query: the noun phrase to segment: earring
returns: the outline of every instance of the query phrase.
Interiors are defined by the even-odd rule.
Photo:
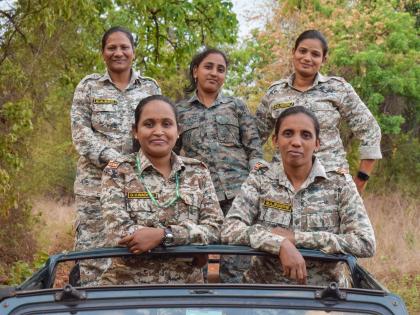
[[[194,81],[197,85],[197,77],[194,77]]]

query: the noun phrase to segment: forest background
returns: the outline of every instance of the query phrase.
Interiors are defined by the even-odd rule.
[[[384,157],[377,165],[364,198],[375,228],[378,245],[376,257],[361,262],[391,289],[403,296],[413,314],[420,313],[420,217],[419,213],[420,177],[420,56],[419,49],[420,3],[415,0],[374,1],[332,0],[291,0],[264,2],[271,8],[267,23],[243,40],[238,41],[238,23],[230,0],[170,0],[64,0],[60,1],[38,0],[20,0],[0,5],[0,284],[14,284],[20,282],[38,266],[50,252],[72,249],[72,216],[65,213],[66,220],[59,220],[55,207],[59,201],[61,209],[70,212],[77,155],[71,141],[69,114],[74,90],[81,78],[90,73],[104,71],[100,50],[100,38],[109,26],[123,25],[132,30],[136,39],[136,53],[135,68],[158,81],[164,94],[176,100],[184,98],[183,89],[187,83],[186,72],[192,55],[205,46],[217,47],[227,51],[231,63],[225,88],[226,92],[241,97],[253,112],[271,83],[291,73],[290,55],[297,35],[305,29],[313,28],[321,30],[329,39],[330,53],[321,73],[341,76],[351,83],[380,123],[383,135],[382,150]],[[358,156],[357,143],[344,124],[341,129],[352,171],[356,171]],[[267,159],[273,152],[268,144],[265,149]],[[51,199],[55,202],[50,210],[46,210]]]

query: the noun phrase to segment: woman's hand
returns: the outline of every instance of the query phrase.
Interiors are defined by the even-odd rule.
[[[356,175],[353,179],[356,185],[358,191],[361,196],[364,191],[367,184],[367,181],[364,181],[360,179],[359,179]]]
[[[300,284],[306,284],[307,273],[305,261],[303,257],[293,244],[286,238],[282,241],[279,254],[279,258],[283,269],[283,276],[295,280]]]
[[[158,228],[145,227],[141,229],[137,230],[132,234],[126,236],[119,241],[119,245],[127,246],[130,252],[136,254],[140,254],[148,251],[160,245],[164,236],[164,229]]]

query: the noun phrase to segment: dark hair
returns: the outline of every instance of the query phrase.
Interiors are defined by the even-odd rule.
[[[176,108],[173,102],[168,98],[162,95],[153,95],[145,98],[140,101],[135,110],[135,122],[133,126],[134,129],[137,130],[137,126],[139,121],[141,117],[142,112],[145,106],[149,103],[157,100],[162,101],[168,104],[171,108],[175,116],[175,118],[177,126],[178,126],[178,117]]]
[[[296,50],[301,42],[306,39],[317,39],[321,42],[323,54],[324,59],[328,52],[328,45],[327,41],[325,37],[320,31],[316,30],[307,30],[305,31],[299,35],[295,42],[294,50]]]
[[[110,35],[117,32],[121,32],[125,34],[129,40],[134,51],[134,39],[132,33],[127,29],[123,27],[119,26],[115,26],[113,27],[112,27],[105,32],[102,38],[102,50],[103,52],[106,45],[106,43]]]
[[[223,58],[226,64],[227,68],[229,64],[228,59],[225,53],[218,49],[212,48],[206,48],[205,50],[199,53],[198,53],[193,57],[191,62],[189,68],[188,78],[190,82],[188,86],[184,89],[186,93],[191,93],[195,91],[197,87],[197,85],[193,75],[194,69],[200,65],[200,64],[208,55],[213,54],[220,54]]]
[[[275,135],[277,138],[282,123],[285,118],[289,116],[299,114],[301,113],[307,115],[313,122],[314,127],[315,129],[316,139],[319,139],[320,127],[318,119],[316,117],[313,112],[302,106],[292,106],[281,112],[280,116],[277,119],[275,126]]]

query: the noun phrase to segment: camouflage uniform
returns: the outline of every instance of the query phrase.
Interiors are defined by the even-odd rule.
[[[255,164],[263,158],[261,144],[255,122],[246,105],[237,98],[225,96],[220,93],[211,107],[207,108],[199,100],[196,93],[189,99],[177,104],[181,133],[175,151],[182,149],[185,155],[205,162],[209,167],[214,185],[224,214],[228,211],[233,199],[239,192],[242,184]],[[243,272],[243,265],[249,265],[249,259],[245,257],[224,255],[221,259],[220,270],[220,277],[222,282],[239,282]]]
[[[292,106],[303,106],[311,110],[319,120],[321,145],[317,155],[327,171],[334,171],[340,169],[349,169],[345,151],[341,140],[338,127],[342,118],[346,122],[356,138],[360,140],[360,159],[382,159],[380,148],[381,132],[378,124],[373,116],[349,83],[339,77],[329,77],[318,74],[312,87],[306,91],[301,92],[293,88],[294,74],[287,79],[273,83],[264,97],[256,112],[258,130],[263,143],[267,141],[268,137],[274,128],[276,120],[283,110]]]
[[[290,283],[291,281],[283,277],[278,255],[283,237],[272,233],[271,229],[278,227],[286,228],[294,231],[296,243],[296,247],[312,249],[318,249],[328,254],[341,253],[346,253],[361,257],[368,257],[373,255],[375,251],[375,238],[371,224],[355,185],[349,175],[332,172],[327,173],[319,161],[315,159],[310,175],[299,190],[295,190],[285,174],[281,163],[275,162],[262,164],[252,171],[226,217],[222,231],[222,242],[231,244],[248,245],[256,249],[268,252],[277,256],[268,258],[254,258],[250,269],[246,273],[243,280],[253,282],[269,282]],[[312,284],[323,285],[333,280],[344,286],[348,286],[348,278],[344,275],[343,265],[326,264],[322,262],[309,261],[307,265],[308,275],[308,283]]]
[[[196,95],[187,100],[177,104],[178,120],[181,127],[181,134],[175,152],[182,148],[185,156],[197,159],[206,163],[209,168],[219,201],[234,198],[239,193],[242,182],[246,179],[254,164],[263,158],[261,145],[254,119],[245,104],[237,98],[225,96],[220,94],[209,109],[199,101]]]
[[[102,182],[101,204],[104,212],[106,229],[106,245],[115,246],[120,238],[126,235],[144,227],[154,227],[159,228],[170,227],[174,236],[174,245],[194,244],[199,245],[219,242],[219,235],[223,217],[211,179],[209,171],[202,162],[172,154],[172,171],[168,180],[163,177],[140,150],[138,154],[140,161],[140,173],[144,176],[144,185],[139,179],[135,164],[135,154],[120,158],[108,164],[104,171]],[[174,259],[170,262],[163,258],[151,259],[138,257],[133,259],[118,259],[102,276],[102,284],[170,283],[203,282],[201,268],[194,267],[191,263]],[[180,200],[166,208],[161,208],[154,205],[146,190],[145,185],[161,205],[175,196],[176,186],[175,173],[179,175]]]
[[[143,77],[133,71],[130,82],[124,91],[120,91],[113,83],[108,73],[102,74],[92,74],[87,76],[76,86],[71,112],[71,122],[73,142],[80,156],[77,167],[77,173],[74,187],[78,216],[76,226],[76,234],[75,249],[81,250],[103,246],[103,220],[99,202],[102,170],[110,160],[117,158],[121,154],[133,152],[133,145],[131,131],[134,120],[134,111],[140,100],[150,95],[160,94],[160,89],[154,80]],[[87,272],[89,278],[95,278],[98,271],[92,270]]]

